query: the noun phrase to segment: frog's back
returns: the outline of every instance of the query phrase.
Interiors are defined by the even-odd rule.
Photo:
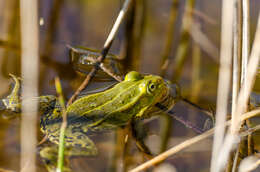
[[[47,95],[49,96],[41,96],[39,100],[40,106],[39,104],[41,116],[40,125],[40,127],[43,133],[47,135],[47,136],[51,134],[53,135],[57,135],[54,133],[58,132],[62,121],[61,107],[58,101],[57,97],[56,97],[52,95]]]
[[[167,93],[167,89],[165,84],[162,78],[158,76],[150,75],[144,76],[136,72],[129,72],[126,76],[124,81],[118,84],[112,88],[106,91],[83,97],[77,100],[71,105],[68,107],[67,112],[68,118],[72,123],[76,121],[79,122],[81,121],[90,127],[99,125],[102,123],[108,126],[118,126],[126,124],[134,116],[142,116],[147,109],[152,106],[156,103],[160,101]],[[155,88],[150,88],[151,84]]]

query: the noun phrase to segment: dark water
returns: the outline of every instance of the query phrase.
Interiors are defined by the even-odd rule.
[[[55,94],[54,77],[59,76],[62,82],[63,90],[67,100],[72,95],[83,79],[85,75],[75,71],[69,61],[67,45],[79,45],[97,49],[101,49],[112,26],[123,2],[119,0],[80,0],[76,1],[70,0],[41,0],[39,4],[39,17],[44,19],[44,25],[40,26],[40,52],[41,60],[39,69],[40,73],[39,94]],[[125,71],[135,70],[145,73],[159,74],[162,52],[165,46],[168,19],[172,0],[142,0],[137,6],[136,16],[139,23],[143,9],[144,21],[137,31],[136,45],[127,46],[126,38],[127,28],[130,28],[129,23],[123,23],[110,51],[121,58],[127,57],[124,62]],[[19,3],[15,0],[0,0],[0,95],[4,96],[7,92],[10,84],[9,73],[20,76],[20,52]],[[218,57],[201,50],[200,55],[200,65],[199,78],[195,79],[195,83],[199,85],[199,89],[195,88],[192,78],[194,71],[192,67],[192,52],[195,45],[194,41],[190,41],[187,56],[181,77],[178,81],[183,96],[205,108],[215,107],[218,69]],[[98,157],[87,157],[71,158],[71,164],[75,171],[112,171],[116,168],[123,171],[122,162],[130,169],[143,162],[142,154],[137,149],[133,140],[130,140],[125,157],[120,151],[124,145],[120,136],[121,131],[117,131],[119,138],[117,143],[122,143],[115,145],[115,132],[106,133],[96,136],[95,140],[100,152]],[[0,118],[0,168],[19,171],[20,149],[19,139],[20,119],[5,120]],[[206,140],[190,149],[180,153],[168,159],[164,164],[183,172],[194,171],[209,171],[211,148],[211,140]],[[195,20],[200,22],[202,31],[217,49],[219,50],[221,9],[221,0],[202,0],[195,3]],[[161,139],[160,119],[156,119],[144,124],[148,129],[146,142],[154,153],[158,153]],[[173,120],[168,147],[175,145],[197,134]],[[188,120],[199,123],[201,112],[182,102],[177,104],[174,111]],[[180,27],[184,6],[183,0],[181,3],[175,31],[174,41],[170,55],[170,59],[174,59],[180,35]],[[260,8],[260,2],[256,0],[250,0],[251,14],[251,36],[253,39],[256,23],[256,18]],[[171,65],[164,78],[171,79],[174,75]],[[91,89],[99,88],[104,83],[95,81],[90,85]],[[40,171],[46,171],[38,157],[37,164]],[[254,88],[259,91],[259,80]],[[119,155],[115,155],[115,149],[119,149]],[[128,52],[127,47],[136,53]],[[41,136],[39,131],[39,141]]]

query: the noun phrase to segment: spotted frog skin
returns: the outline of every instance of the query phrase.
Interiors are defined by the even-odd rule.
[[[132,71],[127,74],[124,80],[113,87],[104,91],[81,97],[68,106],[66,110],[68,124],[66,129],[65,138],[66,155],[72,156],[85,155],[96,155],[98,151],[93,141],[88,136],[94,133],[101,131],[113,129],[124,126],[133,120],[143,119],[151,117],[153,115],[158,114],[161,110],[155,106],[158,102],[169,109],[175,104],[178,97],[176,93],[173,97],[172,90],[169,86],[169,84],[160,77],[155,75],[142,75],[138,72]],[[51,142],[55,143],[56,147],[59,142],[59,137],[62,119],[61,107],[56,96],[48,95],[39,97],[39,110],[41,114],[40,125],[41,130]],[[20,100],[17,89],[19,89],[19,80],[14,76],[12,76],[16,83],[16,84],[11,94],[6,99],[2,99],[6,108],[12,110],[19,111],[20,105]],[[57,149],[53,149],[49,147],[40,151],[40,154],[43,158],[49,171],[55,170],[56,166],[56,161]]]

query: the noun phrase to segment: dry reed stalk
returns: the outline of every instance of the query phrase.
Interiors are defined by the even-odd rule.
[[[21,132],[21,161],[20,163],[22,171],[27,172],[32,172],[36,171],[35,161],[36,161],[35,157],[36,145],[36,127],[37,109],[38,103],[33,97],[38,97],[38,73],[39,53],[38,22],[38,5],[36,0],[20,0],[21,29],[22,55],[22,76],[23,80],[22,87],[22,97],[30,100],[30,103],[22,101],[22,109]]]
[[[230,162],[233,160],[231,170],[232,172],[236,172],[237,167],[236,169],[239,159],[239,149],[237,149],[234,155],[233,159],[231,159],[230,158]],[[229,170],[231,169],[226,169]]]
[[[207,138],[213,134],[214,130],[215,129],[212,129],[200,135],[196,136],[177,145],[162,153],[150,160],[131,170],[129,171],[132,172],[137,172],[142,171],[161,162],[166,159],[170,156],[177,153],[178,152],[200,141]]]
[[[246,84],[247,70],[248,70],[247,67],[249,55],[250,49],[250,16],[249,11],[250,9],[249,4],[249,0],[242,0],[242,40],[242,54],[241,73],[241,86],[243,83],[246,87],[248,84],[247,82]],[[251,144],[252,146],[252,137],[250,134],[248,137],[248,144],[247,142],[248,149],[246,153],[252,154]],[[250,125],[250,121],[246,121],[246,126]],[[248,108],[246,104],[245,110],[246,112]]]
[[[241,88],[241,90],[238,97],[236,112],[235,112],[237,116],[240,116],[245,110],[246,109],[248,100],[255,80],[255,75],[256,77],[259,62],[260,54],[260,46],[259,48],[260,40],[260,14],[259,12],[258,21],[258,22],[255,35],[255,39],[253,43],[252,50],[250,55],[249,62],[247,66],[248,71],[247,72],[247,76],[245,79],[244,83],[247,83],[247,85],[243,84]],[[232,120],[234,120],[232,123],[231,129],[231,133],[238,133],[238,132],[240,128],[241,120],[238,119],[240,119],[239,117]]]
[[[188,147],[213,135],[214,131],[217,128],[213,128],[204,133],[194,137],[179,144],[162,153],[150,160],[131,170],[129,171],[132,172],[138,172],[149,168],[163,161],[169,157],[179,152]],[[260,114],[260,108],[257,109],[246,113],[241,116],[241,121],[248,119],[257,115]],[[231,124],[231,120],[224,122],[224,127],[225,127]]]
[[[242,0],[242,61],[241,80],[241,84],[243,84],[243,82],[246,86],[248,84],[245,81],[246,76],[247,78],[247,68],[249,53],[249,43],[250,39],[249,26],[249,0]]]
[[[255,78],[257,72],[260,55],[260,47],[258,46],[260,43],[260,16],[259,14],[258,20],[258,24],[256,30],[255,39],[253,45],[252,51],[250,57],[249,62],[246,68],[248,69],[247,74],[240,91],[238,97],[237,104],[235,112],[235,116],[232,118],[231,122],[230,133],[226,136],[224,145],[223,146],[224,149],[220,151],[219,155],[218,168],[216,169],[222,170],[220,169],[224,167],[225,163],[223,160],[227,159],[228,156],[231,151],[237,144],[239,140],[236,138],[239,138],[239,131],[241,127],[243,120],[241,120],[241,115],[245,112],[247,107],[247,103],[249,99],[250,94],[254,84]],[[231,145],[229,149],[225,149],[229,146],[227,145]]]
[[[233,51],[232,80],[232,100],[231,113],[232,119],[235,115],[235,112],[237,100],[238,92],[239,94],[240,82],[240,76],[241,69],[240,71],[241,51],[242,47],[241,42],[242,33],[241,35],[242,29],[242,21],[241,16],[242,18],[241,9],[241,0],[235,0],[234,3],[234,7],[233,32]],[[237,166],[239,158],[238,157],[239,153],[239,149],[237,149],[234,154],[229,157],[229,161],[225,172],[229,172],[235,170],[234,166]]]
[[[233,11],[233,0],[228,0],[230,1],[223,1],[222,8],[222,15],[221,38],[221,43],[220,62],[220,66],[218,86],[217,104],[216,115],[216,124],[214,136],[212,155],[211,164],[211,172],[215,172],[217,168],[216,169],[216,164],[218,156],[218,154],[221,148],[224,138],[225,129],[225,125],[228,103],[228,97],[230,85],[231,73],[232,51],[232,33]]]
[[[234,6],[235,10],[234,11],[233,30],[233,37],[234,35],[233,44],[233,61],[232,86],[232,118],[233,118],[236,107],[237,96],[239,91],[240,81],[240,69],[241,51],[241,30],[242,32],[241,23],[241,3],[240,5],[241,0],[235,0],[234,2]]]
[[[131,0],[125,0],[125,1],[121,10],[120,11],[118,16],[115,22],[111,31],[108,36],[106,41],[104,45],[104,48],[109,46],[109,44],[111,44],[113,40],[114,39],[117,32],[119,28],[119,27],[123,20],[128,9],[131,2]]]
[[[248,86],[248,83],[246,83],[247,73],[247,66],[249,55],[249,43],[250,39],[249,30],[249,1],[247,0],[242,0],[242,41],[242,54],[241,73],[241,77],[240,79],[241,85]],[[237,124],[234,122],[238,119],[235,118],[239,118],[235,112],[236,107],[236,103],[237,99],[233,99],[232,106],[232,123],[234,123],[230,126],[234,126]],[[235,41],[239,42],[238,41],[238,39],[234,39],[234,44],[236,43]],[[247,104],[244,110],[245,112],[247,108]],[[237,87],[237,91],[239,88],[240,87]],[[235,94],[234,97],[238,95],[236,94]],[[239,72],[238,69],[237,72]],[[235,76],[232,77],[235,78]],[[236,47],[233,49],[235,49]],[[239,65],[238,63],[237,65]],[[236,79],[238,79],[237,77]],[[235,81],[237,82],[237,80]],[[235,83],[237,84],[239,83]],[[234,108],[233,106],[234,104]]]

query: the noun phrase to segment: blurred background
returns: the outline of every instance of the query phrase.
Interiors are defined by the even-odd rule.
[[[215,108],[219,61],[221,10],[221,0],[202,0],[198,1],[192,0],[181,1],[175,0],[136,0],[129,9],[127,17],[121,26],[110,51],[122,60],[124,72],[134,70],[142,72],[160,75],[180,85],[182,96],[207,109]],[[75,70],[69,56],[67,45],[80,46],[96,49],[101,49],[111,29],[124,0],[40,0],[38,9],[39,13],[40,47],[40,72],[39,95],[51,94],[55,95],[54,76],[60,76],[65,96],[67,101],[82,81],[86,75]],[[20,76],[21,72],[21,61],[19,0],[0,0],[0,94],[2,98],[9,93],[11,82],[9,73]],[[120,131],[98,135],[95,139],[100,152],[98,157],[79,157],[71,158],[71,165],[75,171],[115,171],[126,171],[140,164],[146,160],[136,147],[133,140],[129,141],[122,154],[122,148],[117,148],[115,143],[120,143]],[[147,131],[146,143],[154,154],[156,154],[189,138],[196,135],[196,133],[168,117],[161,117],[146,123]],[[19,139],[20,135],[20,117],[8,120],[0,117],[0,169],[19,171],[20,149]],[[211,148],[210,138],[170,158],[157,168],[161,168],[171,171],[175,170],[184,172],[193,171],[209,171]],[[197,123],[202,113],[181,101],[173,110],[191,122]],[[260,8],[260,0],[250,0],[250,27],[251,39],[254,35],[257,18]],[[105,81],[95,80],[90,84],[90,89],[98,88]],[[46,171],[39,157],[38,159],[38,171]],[[260,93],[259,78],[255,85],[254,91]],[[39,142],[42,137],[39,131]],[[181,56],[182,60],[178,61]]]

